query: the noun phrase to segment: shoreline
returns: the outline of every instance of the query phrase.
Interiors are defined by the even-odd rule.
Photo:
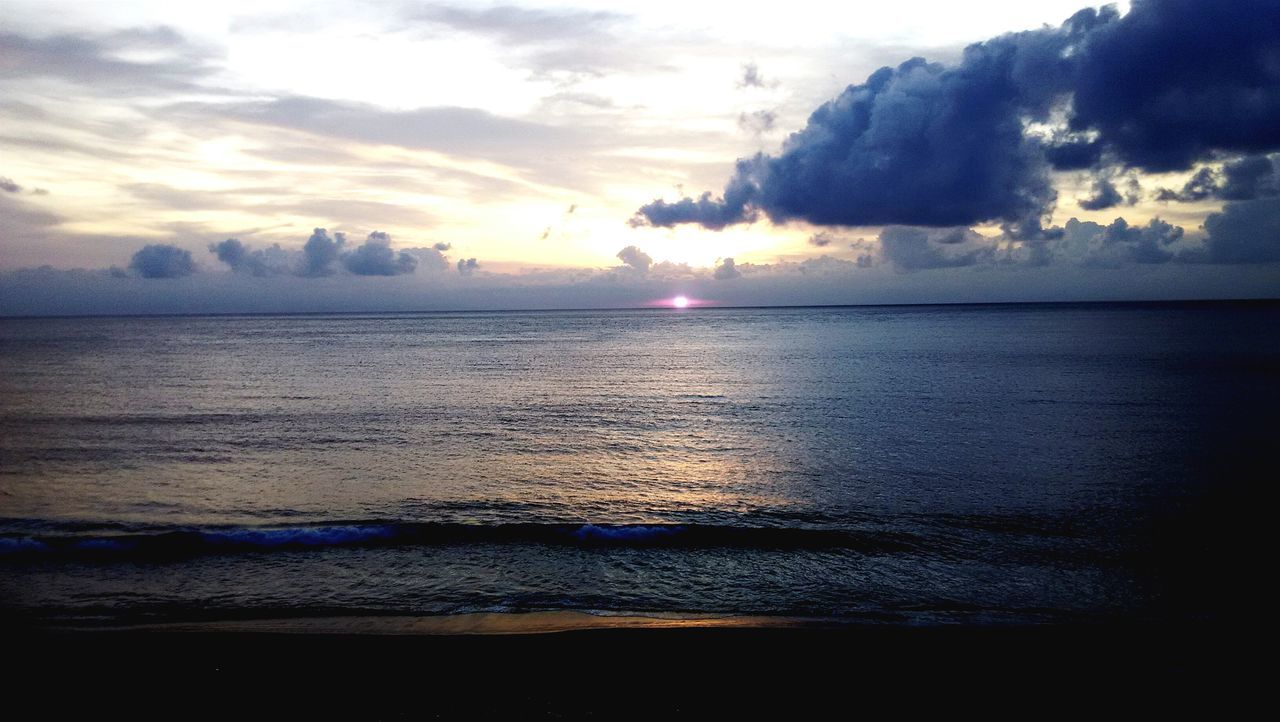
[[[599,614],[574,610],[521,612],[475,612],[433,615],[368,615],[256,618],[123,624],[88,627],[64,624],[49,625],[52,630],[75,632],[88,631],[158,633],[412,636],[466,636],[537,635],[596,630],[717,629],[836,629],[857,624],[830,619],[782,616],[637,613]]]
[[[723,716],[819,717],[834,709],[855,712],[871,701],[954,713],[958,706],[984,711],[1006,707],[1014,712],[1078,705],[1082,714],[1121,703],[1149,712],[1153,704],[1185,711],[1185,704],[1208,700],[1216,709],[1262,687],[1263,665],[1250,664],[1238,650],[1254,638],[1246,628],[1214,623],[993,625],[907,625],[773,617],[598,615],[558,612],[459,614],[448,617],[378,616],[253,619],[75,627],[64,624],[5,625],[0,670],[13,690],[62,690],[53,710],[97,716],[109,708],[137,718],[210,717],[314,716],[320,718],[488,717]]]

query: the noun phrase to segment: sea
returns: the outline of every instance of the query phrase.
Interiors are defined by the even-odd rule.
[[[599,615],[709,616],[762,615],[890,625],[1005,625],[1213,620],[1229,613],[1243,592],[1237,568],[1245,513],[1280,476],[1275,449],[1280,418],[1280,303],[1066,304],[0,319],[0,617],[23,624],[111,625],[203,620],[572,610]]]

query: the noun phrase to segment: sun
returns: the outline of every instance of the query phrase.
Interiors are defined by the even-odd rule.
[[[682,295],[674,297],[671,301],[672,305],[676,308],[686,308],[689,304],[689,299],[685,296]]]

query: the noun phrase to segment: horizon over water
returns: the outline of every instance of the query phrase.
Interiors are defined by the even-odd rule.
[[[574,610],[603,614],[788,615],[857,622],[978,624],[1216,619],[1237,597],[1230,550],[1243,493],[1278,470],[1266,447],[1277,424],[1280,303],[1258,301],[502,311],[412,313],[0,318],[0,610],[14,618],[114,622],[350,614],[452,614],[476,611]]]

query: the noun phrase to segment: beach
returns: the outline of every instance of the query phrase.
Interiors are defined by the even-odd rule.
[[[14,691],[52,686],[77,692],[57,696],[55,709],[125,712],[143,717],[183,714],[204,718],[229,712],[254,717],[278,713],[368,718],[443,717],[506,714],[535,718],[729,714],[811,715],[881,710],[1094,713],[1099,705],[1115,711],[1232,709],[1260,690],[1261,672],[1239,658],[1243,631],[1202,624],[1171,626],[906,627],[891,625],[813,625],[790,620],[642,620],[624,617],[588,619],[571,613],[486,616],[466,620],[436,620],[417,618],[276,620],[69,631],[29,627],[9,633],[4,672]]]

